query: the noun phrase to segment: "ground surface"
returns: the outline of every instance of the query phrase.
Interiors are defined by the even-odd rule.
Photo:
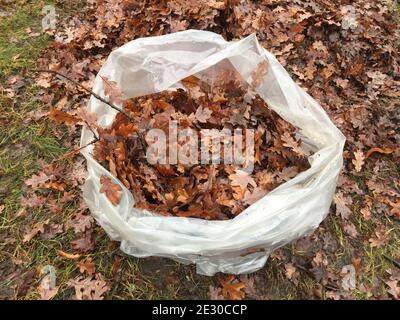
[[[229,6],[216,1],[205,2],[201,7],[185,2],[174,1],[165,6],[135,1],[92,1],[93,5],[72,1],[0,1],[0,299],[59,299],[92,298],[121,299],[190,299],[240,297],[252,299],[398,299],[400,295],[399,280],[400,241],[399,224],[400,213],[399,86],[400,77],[398,32],[399,10],[391,1],[355,1],[351,7],[327,1],[232,1]],[[49,121],[47,113],[51,107],[72,113],[87,102],[87,95],[69,83],[52,76],[35,74],[27,70],[37,67],[56,69],[88,87],[100,66],[111,50],[134,38],[168,33],[190,28],[208,30],[220,33],[228,40],[239,39],[255,31],[262,45],[273,53],[301,86],[317,99],[346,137],[344,168],[329,216],[313,234],[276,251],[263,269],[252,275],[227,279],[237,284],[236,292],[223,282],[228,276],[220,274],[210,277],[196,275],[195,268],[160,258],[137,259],[123,254],[88,214],[81,200],[81,186],[84,179],[84,161],[77,153],[71,152],[78,146],[80,127],[59,125]],[[51,3],[59,14],[55,31],[41,32],[42,7]],[[56,273],[55,289],[44,284],[49,267]]]

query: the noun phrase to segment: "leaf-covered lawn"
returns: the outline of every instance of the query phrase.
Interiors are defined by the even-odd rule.
[[[48,34],[41,31],[43,1],[19,1],[0,5],[0,295],[4,299],[94,299],[197,299],[202,298],[299,299],[398,299],[400,295],[399,280],[400,241],[399,237],[400,199],[400,134],[398,130],[400,121],[399,9],[390,1],[354,1],[350,7],[325,1],[231,1],[228,6],[221,1],[204,1],[201,5],[179,0],[161,4],[140,1],[104,0],[91,5],[76,1],[49,1],[59,14],[56,32]],[[168,33],[191,28],[217,32],[228,40],[240,39],[255,32],[262,45],[274,54],[298,83],[319,102],[347,139],[344,155],[345,163],[329,215],[314,233],[274,252],[263,269],[251,275],[233,277],[221,274],[211,277],[197,275],[194,267],[157,257],[139,259],[125,255],[95,222],[82,201],[81,187],[85,176],[85,162],[76,150],[79,143],[80,126],[60,126],[49,120],[48,111],[52,108],[72,114],[87,103],[87,93],[55,75],[31,73],[28,69],[35,67],[57,69],[90,89],[95,75],[111,51],[132,39]],[[56,275],[55,287],[46,288],[49,272]]]

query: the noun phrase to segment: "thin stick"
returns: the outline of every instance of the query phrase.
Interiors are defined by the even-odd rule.
[[[99,138],[96,133],[95,133],[93,129],[85,119],[84,121],[85,123],[93,135],[98,142]]]
[[[97,138],[95,138],[95,139],[83,146],[79,148],[75,148],[72,150],[67,152],[59,157],[52,160],[52,163],[58,162],[69,157],[74,155],[83,149],[95,143],[100,140]]]
[[[88,93],[92,95],[97,99],[111,107],[113,109],[121,113],[127,117],[131,123],[136,124],[133,118],[127,113],[122,109],[116,106],[95,93],[71,78],[57,71],[48,69],[30,69],[31,72],[45,73],[49,73],[57,75],[71,82]],[[138,131],[138,137],[142,146],[145,154],[146,152],[146,145],[144,137]],[[97,140],[99,140],[98,139],[97,135],[95,135],[91,127],[89,125],[89,128],[92,132]],[[88,123],[85,120],[86,124]]]
[[[84,86],[80,84],[80,83],[61,73],[53,70],[47,69],[31,69],[29,70],[33,72],[46,73],[50,73],[55,74],[61,77],[66,79],[93,96],[97,99],[111,107],[113,109],[121,113],[127,117],[132,123],[134,121],[133,120],[131,116],[122,109],[118,107],[111,103],[92,91],[88,89]]]
[[[392,258],[388,256],[385,254],[383,254],[384,258],[385,258],[389,261],[393,263],[396,267],[400,269],[400,263]]]
[[[76,152],[80,151],[85,148],[88,147],[88,146],[93,144],[99,141],[100,139],[96,137],[95,139],[83,146],[79,148],[74,150],[74,152]]]

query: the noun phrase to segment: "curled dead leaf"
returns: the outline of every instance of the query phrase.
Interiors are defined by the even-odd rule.
[[[75,260],[79,259],[82,256],[79,254],[74,254],[65,252],[61,250],[57,250],[57,253],[62,257],[66,259],[70,259]]]
[[[95,263],[91,257],[87,257],[86,259],[80,261],[76,264],[79,269],[80,272],[82,273],[86,273],[89,275],[91,275],[95,273],[96,271]]]
[[[374,148],[369,149],[365,156],[365,160],[373,153],[377,152],[378,153],[385,154],[389,154],[393,153],[394,150],[390,148],[383,148],[383,149],[378,147],[374,147]]]

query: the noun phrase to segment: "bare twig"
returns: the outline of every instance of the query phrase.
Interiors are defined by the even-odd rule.
[[[118,107],[111,103],[92,91],[87,88],[78,82],[63,74],[57,71],[48,69],[31,69],[29,70],[33,72],[44,73],[50,73],[55,74],[73,83],[77,86],[93,96],[97,99],[111,107],[113,109],[121,113],[127,117],[131,122],[134,122],[133,118],[127,113],[122,109]]]
[[[99,138],[93,129],[85,119],[84,121],[85,123],[97,141],[98,139],[99,141]]]
[[[383,257],[394,264],[396,267],[400,269],[400,263],[392,258],[388,256],[385,254],[383,254]]]
[[[52,163],[53,162],[57,162],[67,158],[77,153],[83,149],[95,143],[100,140],[97,137],[90,142],[83,146],[78,148],[74,148],[74,149],[64,154],[58,158],[53,159]]]
[[[79,148],[74,150],[76,152],[80,151],[85,148],[88,147],[88,146],[93,144],[97,142],[98,140],[99,142],[99,138],[95,137],[97,138],[94,139],[90,142],[83,146]]]
[[[97,99],[104,103],[113,109],[119,112],[128,118],[130,122],[136,125],[136,123],[132,117],[122,109],[118,107],[113,104],[87,88],[78,82],[63,74],[57,71],[48,69],[30,69],[31,72],[44,73],[49,73],[57,75],[71,82],[88,93],[92,95]],[[138,132],[138,137],[142,146],[145,154],[146,152],[146,145],[145,140],[142,134]],[[91,131],[94,135],[98,142],[99,139],[87,122],[85,121]]]

